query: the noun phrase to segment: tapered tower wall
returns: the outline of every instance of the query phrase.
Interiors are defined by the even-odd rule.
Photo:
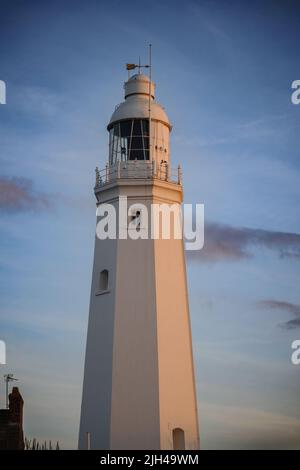
[[[151,153],[147,147],[147,127],[145,121],[149,115],[147,95],[147,77],[136,75],[125,84],[125,101],[117,107],[108,126],[110,133],[109,163],[103,172],[97,172],[95,192],[98,206],[107,203],[114,205],[118,221],[121,198],[126,197],[129,213],[125,215],[126,225],[131,219],[130,207],[142,203],[148,210],[147,224],[142,212],[140,222],[143,235],[148,228],[147,239],[119,239],[119,223],[115,239],[100,240],[96,236],[85,364],[79,443],[79,448],[86,449],[88,432],[92,449],[197,449],[199,445],[198,422],[187,286],[183,239],[174,239],[174,224],[169,239],[153,238],[150,229],[153,204],[165,204],[179,208],[182,202],[181,169],[174,177],[169,162],[169,134],[171,126],[163,108],[154,101],[154,85],[152,89]],[[136,125],[141,132],[137,139],[133,131]]]

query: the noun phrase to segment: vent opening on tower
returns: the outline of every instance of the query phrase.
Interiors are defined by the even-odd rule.
[[[109,276],[108,270],[105,269],[100,272],[99,287],[100,293],[104,292],[108,290],[108,286]]]
[[[179,428],[175,428],[174,430],[173,428],[173,449],[176,450],[185,450],[185,435],[183,429]]]

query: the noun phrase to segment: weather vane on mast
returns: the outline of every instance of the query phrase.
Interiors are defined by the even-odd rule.
[[[128,72],[128,78],[130,78],[129,74],[130,72],[130,70],[138,69],[138,72],[140,75],[142,67],[143,68],[149,68],[149,75],[151,75],[151,44],[149,44],[149,63],[144,65],[141,65],[140,56],[139,58],[139,62],[138,64],[132,63],[126,63],[126,69]]]

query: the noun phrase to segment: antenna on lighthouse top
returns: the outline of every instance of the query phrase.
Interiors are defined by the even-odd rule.
[[[8,395],[9,395],[8,391],[8,386],[9,382],[13,381],[17,381],[19,379],[14,378],[13,374],[7,373],[9,374],[4,375],[4,377],[6,384],[6,407],[8,410],[9,406],[9,399]]]
[[[153,45],[149,44],[149,159],[151,162],[152,158],[152,154],[151,150],[152,146],[151,141],[151,80],[152,60],[152,46]]]

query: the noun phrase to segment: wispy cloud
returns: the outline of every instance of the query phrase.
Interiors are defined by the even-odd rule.
[[[58,117],[59,113],[66,104],[66,99],[58,93],[48,88],[33,86],[19,86],[13,88],[15,109],[24,113],[32,118],[36,117],[46,119],[46,118],[53,119],[54,117]]]
[[[297,417],[259,409],[254,407],[246,406],[233,406],[203,402],[199,404],[201,422],[206,430],[202,444],[203,448],[224,449],[299,449],[300,443],[299,435],[300,429],[300,419]]]
[[[217,131],[214,129],[213,133],[209,134],[186,137],[178,133],[174,138],[178,142],[187,146],[202,147],[207,147],[228,144],[234,144],[249,141],[254,142],[281,136],[289,130],[298,126],[287,114],[279,114],[277,115],[260,115],[255,119],[234,123],[226,123],[219,129]]]
[[[296,258],[300,258],[300,234],[241,227],[236,227],[215,223],[207,223],[205,227],[205,238],[203,250],[197,251],[188,251],[187,256],[190,261],[207,261],[211,262],[224,261],[233,261],[250,258],[254,255],[253,247],[263,247],[274,251],[282,258],[287,257]]]
[[[48,196],[35,190],[32,180],[23,178],[0,176],[0,210],[7,212],[12,212],[32,210],[41,210],[49,207],[50,203],[50,200]]]
[[[280,301],[269,299],[261,301],[257,304],[264,308],[274,310],[279,310],[290,314],[294,316],[294,318],[278,325],[286,329],[294,329],[300,327],[300,305],[284,301]]]

